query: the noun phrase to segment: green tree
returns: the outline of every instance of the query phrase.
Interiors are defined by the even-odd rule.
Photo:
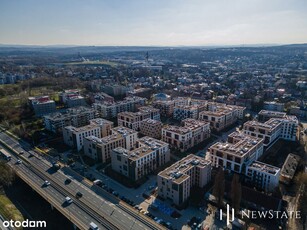
[[[215,196],[217,203],[219,207],[222,207],[223,203],[224,194],[225,190],[225,179],[224,172],[223,168],[220,167],[218,170],[217,175],[216,173],[213,189],[213,196]]]
[[[239,176],[238,174],[234,174],[231,185],[231,196],[232,206],[234,209],[236,214],[239,211],[240,207],[242,191],[242,189]]]
[[[0,186],[10,186],[12,183],[15,177],[15,174],[12,168],[4,162],[2,161],[0,161]]]

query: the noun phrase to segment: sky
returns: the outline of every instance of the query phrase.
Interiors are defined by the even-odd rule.
[[[0,0],[0,44],[41,45],[95,45],[118,46],[191,46],[224,45],[271,44],[282,44],[307,43],[307,0],[301,0],[51,0]]]

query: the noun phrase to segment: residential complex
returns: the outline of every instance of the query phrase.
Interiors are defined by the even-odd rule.
[[[287,116],[285,112],[272,111],[268,110],[261,110],[258,114],[258,120],[263,122],[267,121],[272,118],[286,118],[286,116]]]
[[[297,155],[290,153],[284,163],[282,167],[280,177],[280,181],[284,183],[289,185],[291,182],[295,174],[296,170],[300,163],[301,158]]]
[[[183,152],[209,138],[210,136],[210,125],[208,122],[196,120],[194,119],[189,118],[182,121],[182,126],[180,126],[168,125],[162,128],[162,140],[168,143],[173,147]]]
[[[246,166],[250,165],[254,161],[258,159],[263,153],[263,139],[247,135],[241,132],[234,132],[229,135],[226,143],[218,142],[209,147],[208,151],[209,157],[214,167],[222,167],[235,172],[240,173],[244,173]]]
[[[40,116],[55,112],[56,110],[56,106],[55,101],[50,99],[49,96],[40,96],[38,97],[29,97],[28,99],[30,106],[31,107],[32,107],[34,111],[36,116]]]
[[[202,188],[211,180],[211,162],[204,159],[205,158],[200,157],[190,154],[159,173],[157,178],[158,188],[158,195],[164,199],[170,199],[175,205],[180,206],[188,201],[191,192],[191,188],[195,186]]]

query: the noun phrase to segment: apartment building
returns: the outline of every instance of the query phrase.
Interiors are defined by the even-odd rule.
[[[134,96],[132,97],[127,97],[122,101],[112,102],[94,103],[93,106],[99,113],[101,117],[106,118],[113,118],[117,117],[117,114],[121,112],[132,112],[136,111],[136,108],[145,105],[147,99],[143,98]]]
[[[117,115],[118,123],[119,126],[123,126],[138,131],[140,130],[141,123],[146,119],[160,120],[160,114],[158,109],[152,107],[146,106],[139,108],[139,112],[122,112]]]
[[[240,173],[245,173],[246,166],[251,164],[260,157],[263,153],[263,139],[247,135],[241,132],[234,132],[229,135],[226,143],[218,142],[209,147],[208,154],[212,163],[213,167],[222,167],[235,172]]]
[[[56,112],[56,108],[55,101],[51,100],[50,100],[49,96],[41,96],[37,97],[29,97],[28,100],[30,105],[33,109],[35,113],[36,116],[40,116]]]
[[[117,117],[118,125],[121,126],[127,127],[129,128],[137,131],[141,129],[140,128],[141,123],[144,119],[148,119],[150,116],[150,114],[149,113],[137,112],[120,112],[122,113],[118,113]]]
[[[124,127],[116,127],[111,129],[110,135],[100,138],[98,138],[91,136],[84,138],[84,154],[92,158],[93,159],[103,163],[110,161],[111,157],[112,150],[118,147],[122,147],[128,150],[134,149],[136,146],[137,136],[137,132],[131,129]]]
[[[100,127],[101,131],[101,136],[104,137],[111,135],[111,129],[113,128],[114,124],[114,123],[108,120],[101,118],[98,118],[90,120],[90,124],[95,125]]]
[[[123,136],[120,134],[116,133],[102,138],[98,138],[94,136],[89,136],[84,138],[84,154],[89,157],[99,162],[105,163],[106,162],[110,161],[111,157],[111,154],[112,150],[118,147],[124,147],[125,145],[125,140]]]
[[[281,170],[280,178],[280,182],[281,182],[288,185],[290,184],[300,163],[301,159],[299,156],[294,154],[290,153],[284,163]]]
[[[284,103],[280,103],[273,101],[265,101],[264,104],[263,109],[264,107],[264,110],[274,111],[283,112],[284,110],[285,103],[284,105]]]
[[[155,151],[156,153],[156,159],[157,167],[160,167],[170,161],[170,153],[169,144],[160,140],[147,136],[146,136],[137,140],[137,147],[148,147]]]
[[[63,133],[64,143],[78,150],[79,151],[82,149],[84,141],[84,138],[90,136],[94,136],[100,138],[101,138],[101,130],[99,126],[91,124],[92,125],[87,125],[82,127],[78,127],[68,126],[63,129]]]
[[[265,110],[261,110],[258,114],[258,120],[262,122],[268,121],[269,119],[274,118],[286,118],[287,114],[285,112],[281,112]]]
[[[76,127],[80,127],[89,124],[89,121],[97,117],[95,110],[89,107],[74,107],[76,108],[71,108],[67,109],[65,113],[54,113],[46,115],[43,117],[45,126],[45,129],[55,133],[61,133],[64,127],[70,125]]]
[[[142,146],[130,151],[121,147],[116,148],[112,150],[111,159],[112,169],[117,172],[121,174],[134,181],[137,181],[147,175],[153,172],[157,167],[157,156],[156,151],[146,146]]]
[[[203,111],[199,113],[199,119],[201,120],[210,122],[210,127],[214,130],[218,132],[219,132],[235,123],[238,119],[238,117],[239,117],[243,116],[241,111],[243,111],[237,109],[232,106],[226,106],[224,107],[209,107],[210,111]]]
[[[187,118],[191,118],[196,119],[198,118],[198,112],[199,114],[198,106],[194,105],[193,106],[187,105],[179,105],[174,107],[173,118],[177,120],[182,120]]]
[[[262,189],[267,192],[271,192],[278,187],[279,183],[280,173],[280,168],[270,165],[257,161],[255,161],[250,165],[246,167],[246,176],[247,180],[251,185],[256,187]]]
[[[211,162],[204,159],[205,158],[200,157],[190,154],[159,173],[157,178],[158,188],[158,195],[163,198],[171,200],[175,205],[180,206],[187,202],[190,196],[191,187],[196,186],[202,188],[211,180]]]
[[[96,112],[93,108],[80,106],[80,107],[68,108],[66,114],[69,114],[71,118],[72,126],[79,127],[89,124],[89,121],[97,117],[98,114]]]
[[[138,132],[134,130],[130,129],[126,127],[119,126],[112,129],[112,134],[121,134],[123,136],[124,140],[124,148],[128,150],[130,150],[136,147],[136,143],[138,136]]]
[[[161,138],[161,134],[162,128],[163,125],[161,121],[150,119],[146,119],[142,121],[140,125],[140,133],[144,135],[149,136],[154,138],[159,139]]]
[[[143,107],[139,107],[138,110],[143,113],[149,114],[150,116],[149,118],[151,119],[160,121],[160,113],[159,109],[155,108],[151,106],[141,106]]]
[[[174,101],[167,101],[157,100],[159,101],[154,101],[152,104],[153,107],[159,109],[161,116],[168,117],[174,116],[173,115],[174,109],[174,105],[175,107]]]
[[[274,143],[275,143],[276,140],[280,138],[282,131],[282,122],[278,120],[274,119],[271,119],[263,123],[256,121],[249,121],[243,124],[243,131],[244,133],[255,137],[262,138],[264,141],[264,146],[267,147]]]
[[[64,90],[64,91],[60,93],[60,101],[66,105],[68,107],[85,106],[86,104],[85,99],[84,97],[80,95],[80,91],[76,89],[71,89],[73,90]]]
[[[173,147],[183,152],[189,149],[205,140],[210,137],[210,123],[189,118],[182,121],[182,126],[177,126],[169,125],[162,128],[162,140],[168,143]]]

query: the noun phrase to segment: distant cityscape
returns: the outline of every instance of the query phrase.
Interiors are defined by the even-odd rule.
[[[59,211],[58,215],[65,216],[71,229],[266,229],[307,229],[307,71],[307,44],[258,47],[116,47],[8,47],[0,47],[0,149],[3,161],[13,169],[16,175],[51,205],[50,212]],[[249,219],[241,213],[249,211],[271,211],[285,213],[283,217]],[[228,204],[234,209],[234,218],[228,223],[229,216]],[[0,211],[1,223],[9,218]],[[299,213],[296,220],[289,215],[294,212]],[[27,212],[34,215],[33,219],[38,220],[34,213],[30,208]],[[25,219],[30,218],[23,213]]]

